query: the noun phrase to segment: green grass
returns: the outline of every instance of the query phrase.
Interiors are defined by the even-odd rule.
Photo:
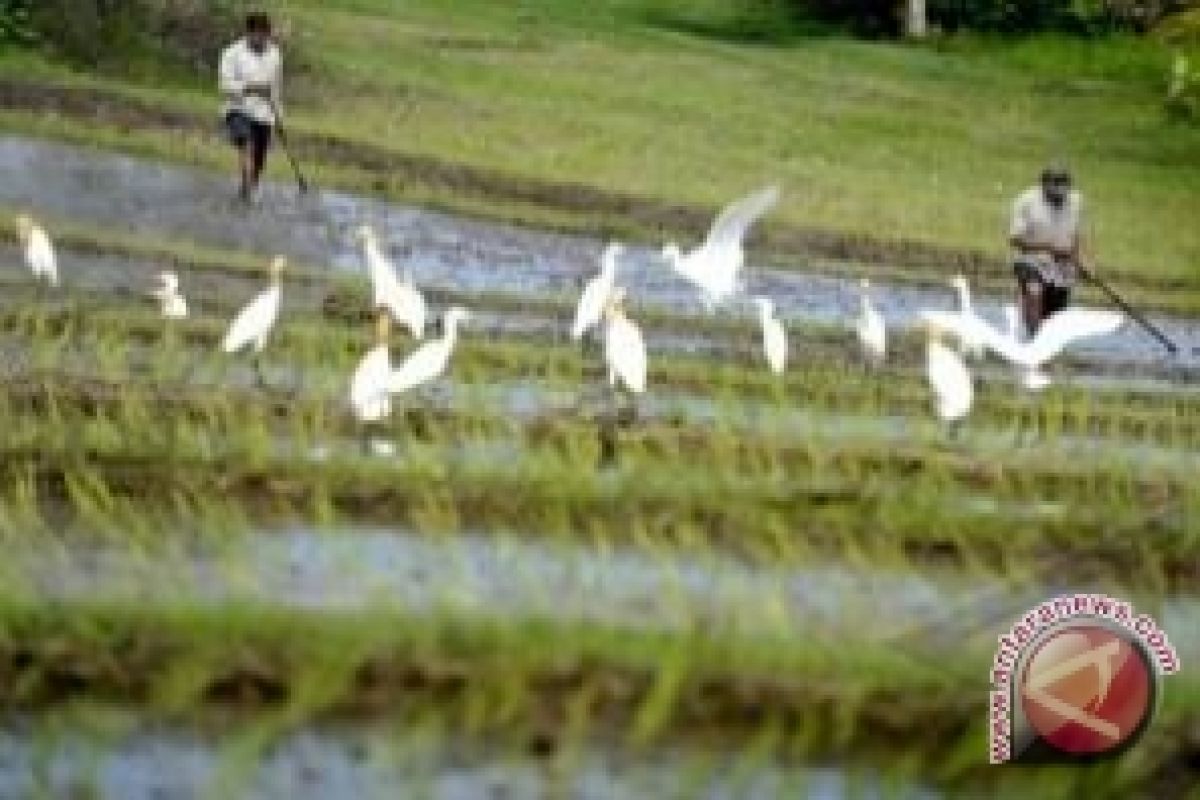
[[[317,71],[293,78],[289,91],[296,128],[503,171],[522,177],[569,181],[652,198],[714,206],[765,180],[779,180],[787,192],[772,224],[811,225],[855,235],[914,240],[1001,254],[1008,202],[1048,158],[1066,156],[1074,166],[1087,196],[1098,261],[1161,278],[1192,280],[1200,248],[1193,220],[1200,191],[1200,130],[1167,122],[1159,105],[1171,54],[1155,42],[1121,38],[1086,41],[1043,37],[1018,42],[955,40],[928,46],[857,42],[834,36],[790,36],[773,44],[745,45],[718,35],[727,21],[726,3],[611,0],[586,5],[556,0],[507,5],[475,0],[451,4],[430,0],[408,3],[292,0],[281,10]],[[208,80],[180,86],[135,85],[132,91],[168,105],[212,109]],[[62,76],[61,69],[27,56],[7,56],[3,72]],[[538,221],[538,212],[494,202],[478,211]]]

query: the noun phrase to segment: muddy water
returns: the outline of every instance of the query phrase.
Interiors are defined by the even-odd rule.
[[[257,207],[249,212],[233,203],[228,180],[186,169],[8,135],[0,139],[0,163],[7,173],[0,185],[0,203],[159,237],[175,237],[261,253],[279,252],[342,272],[362,271],[351,232],[359,222],[373,222],[392,253],[422,286],[450,288],[465,292],[502,291],[525,296],[570,296],[593,270],[602,242],[584,237],[554,234],[476,221],[332,191],[320,191],[298,201],[292,186],[267,185]],[[784,319],[836,323],[851,320],[857,312],[857,287],[851,281],[801,272],[751,266],[746,275],[748,292],[773,296]],[[651,249],[633,246],[622,265],[621,279],[639,303],[682,312],[698,311],[693,292],[672,275]],[[1083,356],[1149,365],[1200,365],[1194,356],[1169,361],[1160,347],[1131,325],[1123,333],[1077,348]],[[953,293],[890,284],[877,280],[874,298],[892,324],[910,325],[921,308],[953,308]],[[1185,343],[1200,342],[1200,327],[1195,320],[1158,319],[1167,333]],[[980,298],[976,301],[980,313],[1000,324],[1000,306],[1007,298]],[[723,311],[753,318],[749,307]]]
[[[496,747],[457,745],[441,732],[395,726],[351,730],[344,727],[309,727],[276,738],[248,758],[236,730],[219,735],[179,725],[165,726],[121,718],[118,730],[89,730],[88,724],[38,723],[23,719],[0,724],[0,800],[17,800],[34,796],[96,798],[106,800],[190,800],[194,798],[238,798],[242,800],[368,800],[372,798],[425,798],[432,800],[530,800],[534,798],[571,798],[575,800],[626,800],[632,798],[719,800],[772,800],[783,797],[835,800],[842,798],[935,798],[935,792],[868,772],[817,766],[803,767],[760,758],[747,770],[741,768],[736,755],[679,749],[634,753],[596,741],[577,744],[570,755],[569,766]]]

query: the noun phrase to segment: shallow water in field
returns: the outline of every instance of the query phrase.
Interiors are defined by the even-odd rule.
[[[12,548],[0,573],[10,591],[33,591],[38,597],[69,599],[137,598],[149,603],[257,602],[317,610],[402,609],[409,611],[453,610],[474,615],[541,616],[644,628],[688,629],[695,626],[771,636],[803,636],[814,641],[837,642],[851,629],[855,642],[896,641],[911,647],[988,646],[1022,611],[1055,594],[1097,589],[1082,585],[1024,586],[946,572],[852,568],[833,564],[793,568],[752,566],[724,554],[701,555],[551,543],[498,534],[415,535],[387,528],[288,528],[229,538],[227,542],[159,542],[143,552],[116,547]],[[1169,599],[1162,622],[1168,632],[1181,632],[1181,656],[1193,657],[1200,642],[1185,632],[1200,628],[1200,600],[1181,596]]]
[[[298,201],[291,186],[267,185],[257,207],[248,212],[232,202],[229,181],[208,174],[127,157],[12,136],[0,137],[0,165],[10,165],[0,189],[0,203],[160,237],[176,235],[193,241],[264,254],[282,252],[302,261],[350,274],[363,270],[353,239],[353,227],[366,220],[375,224],[389,250],[421,286],[451,288],[468,293],[501,291],[524,296],[572,297],[592,271],[603,243],[586,237],[554,234],[467,219],[331,191],[318,191]],[[750,266],[745,273],[748,293],[773,296],[783,319],[841,323],[857,315],[858,291],[854,281],[796,271]],[[1200,368],[1200,360],[1191,353],[1191,342],[1200,342],[1200,326],[1193,320],[1160,318],[1155,321],[1184,346],[1181,358],[1171,360],[1156,343],[1131,324],[1122,333],[1078,346],[1076,353],[1089,358],[1122,361],[1168,369],[1184,365]],[[692,291],[672,274],[651,248],[631,246],[622,264],[621,279],[638,303],[691,314],[699,310]],[[876,280],[873,297],[892,324],[910,326],[921,308],[954,308],[952,290],[935,291]],[[978,311],[999,325],[1004,298],[978,297]],[[754,319],[747,303],[720,313]],[[64,267],[64,280],[72,281],[70,269]]]
[[[227,543],[179,544],[164,542],[144,553],[113,547],[74,546],[56,551],[16,548],[0,571],[6,586],[60,599],[139,598],[149,602],[199,602],[251,601],[322,610],[397,607],[408,611],[448,609],[482,615],[537,616],[597,621],[625,626],[678,629],[698,625],[754,633],[840,639],[851,624],[857,641],[892,640],[912,630],[961,637],[1015,613],[1037,597],[998,582],[984,583],[949,576],[935,579],[912,572],[866,572],[837,566],[796,569],[752,567],[725,555],[700,556],[540,543],[503,535],[460,534],[427,538],[390,530],[290,528],[235,538]]]
[[[40,725],[20,718],[0,724],[0,800],[21,800],[33,796],[97,798],[101,800],[189,800],[200,797],[251,800],[358,800],[408,798],[435,800],[528,800],[559,797],[577,800],[773,800],[784,797],[806,797],[812,800],[934,798],[934,791],[867,771],[786,764],[759,758],[743,768],[735,754],[676,749],[630,754],[619,747],[591,741],[573,745],[566,767],[554,758],[538,758],[516,750],[459,743],[443,732],[378,725],[365,730],[336,726],[306,728],[273,738],[259,751],[235,730],[222,733],[122,719],[111,730],[86,730],[86,726]],[[259,756],[247,764],[247,751]]]

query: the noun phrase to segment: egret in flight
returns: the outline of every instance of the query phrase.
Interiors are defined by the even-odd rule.
[[[1032,338],[1022,342],[1012,324],[1019,321],[1014,307],[1010,312],[1006,309],[1010,330],[1003,334],[987,324],[983,328],[985,345],[1005,360],[1022,369],[1024,387],[1036,391],[1050,385],[1050,378],[1042,371],[1045,365],[1071,345],[1083,339],[1114,333],[1124,325],[1124,316],[1112,310],[1068,307],[1052,314],[1043,321]]]
[[[787,343],[786,334],[782,324],[774,315],[774,304],[770,299],[761,297],[754,300],[759,310],[760,321],[762,330],[762,340],[763,348],[767,362],[772,372],[778,375],[783,373],[786,367],[787,351]]]
[[[856,331],[863,353],[869,364],[876,366],[882,364],[886,355],[886,326],[882,316],[875,307],[870,295],[870,281],[863,278],[860,282],[860,314],[857,322]]]
[[[158,285],[151,292],[151,296],[159,301],[161,313],[165,319],[182,319],[187,317],[188,311],[186,300],[179,288],[179,280],[177,274],[171,271],[165,271],[158,274]]]
[[[638,326],[624,314],[625,289],[617,286],[610,295],[605,311],[605,354],[609,383],[615,388],[622,385],[634,394],[641,394],[646,390],[647,358],[643,336]]]
[[[59,280],[55,252],[49,236],[43,228],[28,214],[21,214],[16,217],[16,228],[19,241],[23,249],[26,262],[35,278],[43,280],[51,286],[58,286]]]
[[[223,352],[228,353],[238,352],[250,345],[256,355],[255,364],[260,384],[265,383],[261,367],[260,356],[278,316],[281,294],[281,275],[286,265],[286,258],[277,255],[269,264],[270,285],[244,307],[231,323],[221,345]]]
[[[926,374],[934,395],[936,415],[944,422],[953,426],[960,422],[970,411],[974,395],[972,378],[961,356],[944,342],[942,337],[949,333],[933,322],[925,322],[927,337]]]
[[[675,243],[666,244],[661,255],[669,263],[676,273],[699,289],[706,309],[712,309],[732,296],[739,290],[738,273],[744,262],[743,240],[750,226],[774,206],[780,195],[776,186],[769,186],[737,201],[725,208],[713,223],[703,244],[685,255]]]
[[[442,375],[446,369],[456,342],[458,326],[471,318],[468,310],[459,306],[453,306],[445,313],[442,337],[422,344],[407,360],[391,373],[387,383],[388,392],[397,393],[406,391],[433,380]]]
[[[403,280],[398,278],[393,265],[384,253],[377,235],[370,225],[361,225],[356,232],[356,238],[362,246],[372,285],[374,306],[387,308],[397,322],[406,326],[414,337],[419,340],[423,338],[427,315],[426,302],[408,274]]]
[[[578,302],[571,332],[572,338],[577,341],[583,338],[586,332],[602,320],[605,308],[614,285],[619,257],[623,249],[622,245],[613,241],[607,245],[602,254],[600,272],[587,282]]]

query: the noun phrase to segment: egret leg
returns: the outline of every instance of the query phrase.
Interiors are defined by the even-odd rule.
[[[599,450],[597,467],[601,470],[617,466],[619,453],[618,446],[618,432],[616,419],[606,415],[600,415],[597,431]]]
[[[265,390],[267,387],[267,382],[264,370],[263,370],[261,353],[256,353],[253,360],[257,381],[257,388]]]

